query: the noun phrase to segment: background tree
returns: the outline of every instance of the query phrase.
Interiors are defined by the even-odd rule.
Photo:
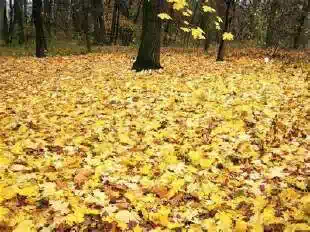
[[[86,0],[82,0],[83,10],[83,29],[86,43],[87,51],[90,52],[91,50],[91,44],[89,30],[89,19],[90,5],[88,1]]]
[[[36,35],[36,56],[39,58],[46,56],[44,52],[46,43],[45,41],[43,25],[42,10],[42,0],[33,0],[33,18],[35,27]]]
[[[160,54],[161,32],[161,19],[157,16],[160,12],[161,8],[161,1],[153,0],[143,0],[143,20],[141,42],[137,58],[132,67],[135,71],[140,71],[144,69],[158,69],[163,67],[160,64]]]
[[[230,20],[230,11],[233,6],[234,2],[234,0],[224,0],[225,5],[224,7],[222,3],[219,3],[217,8],[222,9],[225,7],[225,12],[224,25],[223,32],[224,33],[220,34],[219,41],[219,46],[216,60],[219,61],[223,61],[224,59],[225,40],[223,37],[225,33],[227,33],[229,28]]]
[[[3,45],[5,43],[4,28],[4,22],[5,24],[4,20],[6,8],[5,7],[5,2],[4,0],[0,0],[0,45]]]
[[[303,4],[302,11],[301,15],[298,17],[297,21],[297,25],[296,34],[294,38],[294,42],[293,46],[296,50],[301,44],[304,48],[308,44],[309,36],[306,35],[309,34],[310,34],[310,26],[308,22],[307,21],[308,14],[310,19],[310,0],[305,0]],[[303,33],[304,31],[304,35]]]
[[[94,34],[95,40],[97,44],[102,44],[105,42],[105,38],[106,32],[105,32],[104,13],[104,0],[92,0],[92,11],[94,23]]]

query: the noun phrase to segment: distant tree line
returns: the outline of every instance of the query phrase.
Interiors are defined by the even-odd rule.
[[[235,42],[250,42],[254,46],[289,49],[310,48],[310,0],[210,0],[206,3],[217,11],[206,13],[201,10],[206,2],[205,0],[186,0],[191,13],[186,15],[182,10],[173,9],[173,4],[162,0],[0,0],[0,43],[5,46],[27,45],[36,41],[36,56],[44,57],[50,42],[54,40],[76,41],[84,43],[89,52],[92,46],[119,44],[127,46],[136,43],[140,44],[138,56],[133,66],[137,71],[147,68],[160,68],[159,50],[161,46],[198,47],[203,47],[207,53],[211,44],[218,44],[217,60],[223,60],[225,43],[222,36],[226,32],[232,32]],[[182,29],[185,21],[192,27],[202,28],[205,39],[196,41],[190,34]],[[163,12],[173,16],[173,20],[160,20],[157,15]],[[219,15],[223,21],[219,26],[214,19]],[[216,30],[218,26],[222,30]]]

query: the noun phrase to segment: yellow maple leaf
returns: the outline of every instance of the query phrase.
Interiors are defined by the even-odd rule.
[[[19,155],[23,153],[23,143],[19,141],[18,143],[17,141],[11,149],[11,152],[15,154]]]
[[[203,168],[207,169],[211,167],[213,163],[213,160],[209,159],[202,159],[198,162],[200,162],[200,166]]]
[[[193,38],[196,39],[205,39],[204,32],[200,27],[195,27],[197,28],[193,28],[191,29]]]
[[[214,219],[208,218],[210,219],[206,219],[202,221],[202,226],[203,228],[208,230],[209,231],[216,231],[217,229],[217,227],[214,221],[212,220]]]
[[[213,8],[209,6],[205,5],[204,7],[203,5],[203,11],[206,12],[213,13],[217,11]]]
[[[36,231],[34,227],[34,225],[32,221],[33,220],[25,220],[21,222],[17,225],[17,227],[12,231],[15,232],[34,232]]]
[[[10,212],[9,209],[5,208],[0,206],[0,221],[3,221],[7,219],[7,216],[9,213]]]
[[[137,225],[133,228],[133,232],[143,232],[143,229],[138,225]]]
[[[188,153],[188,157],[189,156],[191,160],[194,165],[198,165],[200,162],[201,157],[202,159],[203,154],[199,151],[191,151]]]
[[[226,32],[224,33],[223,34],[223,40],[227,40],[230,41],[234,39],[234,37],[232,33],[228,33]]]
[[[178,179],[172,182],[172,187],[169,191],[167,195],[168,198],[170,198],[174,196],[177,192],[181,190],[181,189],[184,185],[185,183],[184,179]]]
[[[29,197],[33,197],[38,195],[39,194],[39,190],[38,186],[32,185],[30,186],[26,186],[19,190],[18,193],[21,195]]]
[[[158,17],[162,19],[163,20],[170,20],[173,18],[169,17],[171,16],[166,13],[161,13],[157,15],[159,16]]]
[[[219,220],[217,224],[218,224],[218,228],[222,230],[223,231],[231,231],[232,229],[232,216],[230,214],[223,212],[222,213],[218,213],[220,214],[215,216],[217,216]]]
[[[233,231],[238,232],[246,232],[247,230],[247,223],[241,220],[237,220],[235,226],[235,230]]]

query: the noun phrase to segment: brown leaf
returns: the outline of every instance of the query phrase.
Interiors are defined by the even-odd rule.
[[[54,182],[56,182],[56,185],[58,189],[66,189],[68,187],[67,183],[59,179],[58,179]]]
[[[78,186],[82,186],[88,179],[88,178],[93,172],[92,170],[88,169],[82,169],[78,171],[76,176],[74,177],[74,181]]]
[[[167,188],[163,186],[156,186],[152,188],[151,192],[155,193],[158,197],[163,198],[165,198],[167,196],[168,192],[168,188]]]

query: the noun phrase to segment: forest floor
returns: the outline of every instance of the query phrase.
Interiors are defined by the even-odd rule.
[[[310,109],[309,87],[310,65],[305,55],[297,53],[283,54],[277,59],[265,62],[263,53],[255,49],[236,50],[227,57],[227,61],[218,63],[212,57],[190,52],[185,53],[167,49],[163,51],[162,62],[165,70],[136,73],[130,70],[132,63],[131,57],[137,52],[132,50],[111,53],[56,57],[41,59],[26,57],[0,57],[0,231],[26,232],[31,231],[136,231],[270,231],[309,231],[310,215],[309,175],[310,165],[309,129]]]

